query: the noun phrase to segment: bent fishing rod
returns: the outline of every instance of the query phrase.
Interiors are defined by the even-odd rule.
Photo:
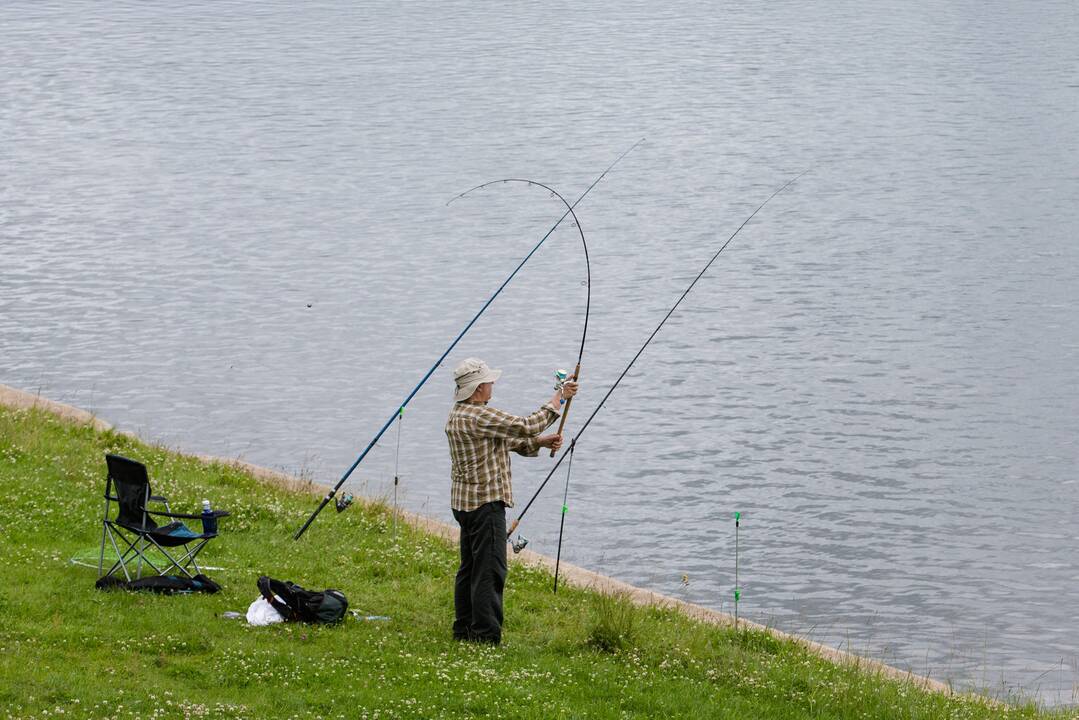
[[[772,199],[808,172],[808,169],[791,179],[774,192],[751,213],[704,266],[660,322],[615,381],[571,440],[569,448],[559,457],[522,511],[513,522],[507,533],[507,541],[518,527],[522,519],[561,464],[568,456],[572,458],[577,442],[637,360],[692,289],[719,256],[750,221]]]
[[[512,182],[525,183],[531,186],[538,186],[548,191],[559,199],[567,208],[567,212],[572,214],[574,223],[579,233],[584,254],[586,269],[586,306],[578,358],[572,376],[565,377],[563,371],[559,371],[559,382],[575,381],[579,379],[583,354],[586,342],[590,309],[591,278],[589,252],[582,227],[571,205],[566,200],[562,195],[552,188],[540,182],[528,179],[516,178],[507,178],[488,182],[470,189],[457,196],[451,201],[464,197],[470,193],[496,184]],[[573,399],[571,396],[565,402],[557,432],[561,436],[565,425]],[[556,450],[552,448],[550,452],[550,457],[556,456]]]
[[[386,431],[401,414],[403,410],[459,342],[502,291],[557,228],[567,216],[572,214],[574,209],[610,171],[627,155],[643,142],[645,138],[641,138],[614,160],[592,183],[554,224],[489,298],[426,373],[398,407],[394,409],[393,413],[335,485],[329,490],[315,510],[292,538],[298,541],[309,527]]]

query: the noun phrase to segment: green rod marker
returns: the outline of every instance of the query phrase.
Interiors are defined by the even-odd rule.
[[[567,513],[568,509],[568,506],[564,504],[562,507],[562,513],[563,515]]]

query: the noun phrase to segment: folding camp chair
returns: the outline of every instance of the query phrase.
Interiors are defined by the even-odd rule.
[[[227,511],[217,510],[208,515],[172,513],[165,497],[152,495],[146,467],[141,463],[118,455],[108,454],[106,458],[108,468],[101,548],[99,560],[99,577],[111,576],[120,569],[129,582],[132,578],[128,565],[135,564],[135,578],[141,577],[143,564],[148,565],[156,575],[163,575],[174,570],[188,577],[195,577],[187,568],[193,568],[196,574],[202,572],[196,562],[196,557],[209,541],[218,535],[217,531],[196,533],[183,524],[182,519],[199,520],[212,516],[215,520],[230,515]],[[106,540],[112,545],[118,559],[107,572],[103,572]],[[159,527],[151,516],[167,517],[171,522]],[[154,511],[147,508],[150,501],[164,506],[165,512]],[[110,520],[110,506],[114,501],[118,506],[116,517]],[[156,550],[153,558],[147,554],[150,550]]]

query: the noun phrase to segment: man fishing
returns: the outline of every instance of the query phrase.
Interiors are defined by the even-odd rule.
[[[561,434],[539,435],[560,416],[560,404],[576,395],[578,384],[572,381],[565,381],[546,404],[528,416],[516,416],[488,406],[495,383],[502,371],[491,369],[483,360],[468,358],[455,368],[455,402],[445,426],[452,464],[451,507],[460,528],[460,565],[455,582],[455,617],[453,635],[455,639],[500,644],[503,615],[503,591],[507,573],[505,508],[513,506],[509,451],[525,456],[536,456],[540,448],[560,449],[562,442]]]

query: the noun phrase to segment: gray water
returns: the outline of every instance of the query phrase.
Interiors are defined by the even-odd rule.
[[[712,607],[732,611],[735,510],[740,513],[741,614],[965,687],[1073,704],[1079,677],[1077,519],[1079,292],[1079,7],[1073,2],[878,2],[536,5],[489,3],[7,3],[0,13],[0,381],[93,409],[111,422],[182,449],[234,456],[334,483],[491,292],[563,211],[540,190],[507,184],[445,204],[466,188],[499,177],[534,177],[575,199],[624,148],[647,137],[577,208],[593,259],[591,321],[573,433],[694,275],[755,207],[793,175],[812,169],[749,223],[664,328],[579,441],[569,493],[564,560]],[[409,405],[401,429],[402,503],[448,520],[448,461],[442,427],[451,397],[451,366],[474,354],[505,370],[493,403],[525,414],[549,396],[553,369],[574,364],[584,312],[584,262],[575,230],[558,229]],[[564,474],[557,475],[521,526],[536,550],[554,554]],[[396,428],[378,445],[348,484],[352,490],[388,495],[395,466]],[[514,462],[519,509],[554,461],[544,457]],[[333,512],[309,531],[332,534]]]

